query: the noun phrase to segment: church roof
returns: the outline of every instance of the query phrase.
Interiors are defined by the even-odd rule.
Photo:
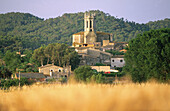
[[[84,35],[84,32],[79,32],[74,34],[72,35]]]
[[[97,31],[96,34],[106,35],[110,35],[112,33],[101,32]],[[74,34],[72,35],[84,35],[84,32],[79,32]]]
[[[112,33],[100,32],[96,32],[96,34],[106,35],[110,35]]]

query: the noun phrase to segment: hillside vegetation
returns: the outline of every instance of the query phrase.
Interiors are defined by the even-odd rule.
[[[3,51],[12,50],[33,49],[35,49],[45,44],[46,45],[52,43],[66,43],[70,45],[71,45],[71,40],[72,34],[77,33],[75,32],[83,31],[84,19],[84,14],[83,12],[68,14],[64,14],[60,17],[52,18],[45,20],[42,19],[27,13],[17,13],[11,12],[13,13],[1,14],[0,15],[0,51],[5,52]],[[101,11],[98,10],[94,11],[90,11],[96,13],[96,23],[97,31],[101,31],[106,32],[113,33],[113,37],[115,41],[128,41],[136,37],[136,35],[145,31],[152,29],[166,28],[170,28],[170,19],[166,19],[154,22],[150,22],[146,24],[140,24],[133,22],[131,22],[122,18],[117,18]]]

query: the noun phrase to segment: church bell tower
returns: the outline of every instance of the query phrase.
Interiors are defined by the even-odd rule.
[[[95,21],[95,14],[91,14],[89,11],[89,13],[85,13],[84,16],[84,43],[90,44],[94,44],[92,43],[96,42],[97,38],[96,34]]]

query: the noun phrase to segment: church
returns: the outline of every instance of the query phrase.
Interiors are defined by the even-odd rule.
[[[112,35],[111,33],[99,32],[96,31],[95,20],[95,15],[96,14],[86,13],[84,15],[84,32],[80,32],[73,34],[72,41],[72,47],[74,47],[76,52],[78,52],[78,53],[80,57],[80,64],[78,65],[90,65],[92,66],[96,64],[96,63],[100,63],[110,65],[110,60],[112,55],[109,53],[99,50],[105,43],[105,41],[111,42],[112,40]]]
[[[84,16],[84,31],[82,32],[80,32],[73,34],[72,39],[72,44],[73,42],[72,46],[75,47],[101,47],[103,44],[103,40],[109,40],[111,43],[112,39],[112,34],[110,33],[100,32],[96,31],[95,20],[95,14],[87,13],[85,13]]]
[[[123,49],[127,44],[128,43],[120,42],[111,41],[113,40],[112,35],[111,33],[107,33],[98,31],[96,31],[95,18],[95,14],[93,14],[89,12],[88,12],[84,14],[84,31],[73,34],[72,39],[72,47],[74,47],[76,52],[78,52],[80,59],[80,64],[78,65],[90,65],[92,66],[97,64],[95,63],[100,63],[111,66],[111,60],[112,54],[104,51],[109,50],[118,50],[118,51]]]

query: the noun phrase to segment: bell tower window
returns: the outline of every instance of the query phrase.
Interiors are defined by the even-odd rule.
[[[88,29],[88,20],[86,23]]]
[[[90,28],[92,28],[92,21],[90,19]]]

